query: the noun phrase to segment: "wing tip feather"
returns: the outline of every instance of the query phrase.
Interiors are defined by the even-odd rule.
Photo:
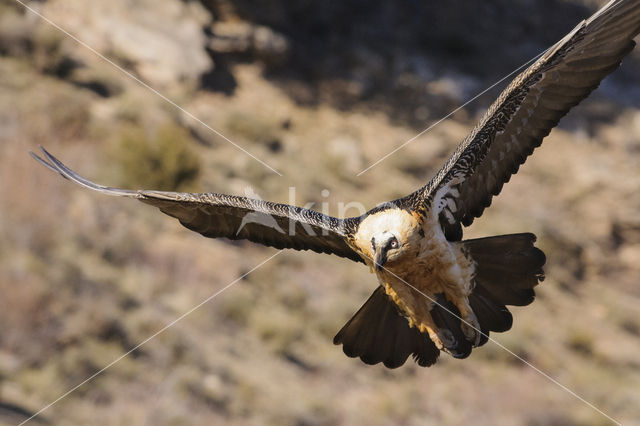
[[[95,183],[73,171],[53,155],[40,145],[39,147],[44,157],[44,159],[31,151],[28,153],[38,162],[49,169],[59,174],[63,177],[81,186],[107,195],[118,196],[122,196],[140,198],[141,196],[138,191],[103,186]]]

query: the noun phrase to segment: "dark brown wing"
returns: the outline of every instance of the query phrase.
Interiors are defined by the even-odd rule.
[[[354,219],[343,220],[310,210],[288,205],[241,197],[214,193],[185,193],[141,190],[136,191],[100,186],[84,178],[71,170],[42,147],[45,160],[32,153],[39,162],[77,184],[108,195],[123,196],[137,199],[158,208],[163,212],[178,219],[182,225],[207,237],[222,237],[235,240],[244,239],[280,249],[287,248],[333,254],[362,263],[362,258],[350,248],[346,241],[347,236],[354,224]]]
[[[600,84],[601,80],[619,66],[622,59],[635,45],[632,40],[640,31],[640,0],[613,0],[587,20],[580,24],[512,82],[500,95],[479,123],[465,139],[431,182],[416,192],[397,201],[402,204],[425,210],[435,208],[445,231],[453,235],[459,234],[460,224],[468,226],[491,204],[492,197],[500,192],[504,184],[570,109],[586,97]]]

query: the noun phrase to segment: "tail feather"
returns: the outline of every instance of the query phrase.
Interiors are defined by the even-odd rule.
[[[535,295],[533,288],[540,282],[544,280],[544,275],[542,267],[546,261],[544,253],[533,245],[536,239],[535,235],[530,233],[523,233],[490,237],[464,241],[463,243],[469,254],[476,263],[476,273],[475,277],[476,289],[483,289],[489,298],[501,305],[525,306],[533,302]]]
[[[536,239],[535,235],[530,233],[522,233],[489,237],[463,241],[464,246],[476,264],[475,287],[469,298],[470,304],[479,321],[483,333],[488,335],[489,331],[502,332],[509,330],[513,322],[513,317],[505,305],[524,306],[532,303],[535,298],[534,288],[540,281],[544,280],[544,273],[542,268],[546,261],[546,257],[542,251],[534,246]]]
[[[436,362],[440,352],[428,337],[415,328],[409,327],[408,321],[399,313],[395,305],[387,296],[382,287],[378,287],[365,303],[334,337],[334,344],[342,344],[344,353],[350,357],[360,357],[362,361],[368,364],[376,364],[382,362],[387,368],[396,368],[404,364],[411,354],[418,364],[422,366],[429,366]]]
[[[469,299],[471,307],[476,315],[484,333],[489,331],[504,332],[511,328],[513,320],[511,313],[504,305],[494,302],[482,288],[479,288],[470,295]]]

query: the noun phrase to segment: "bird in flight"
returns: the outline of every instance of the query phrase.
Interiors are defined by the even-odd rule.
[[[607,75],[616,69],[635,44],[632,39],[640,32],[640,0],[614,0],[577,26],[511,82],[431,181],[411,194],[378,206],[358,217],[336,218],[308,209],[244,197],[214,193],[189,193],[120,189],[98,185],[75,173],[42,147],[42,157],[30,153],[40,162],[73,182],[104,194],[134,198],[156,207],[189,229],[211,238],[244,239],[280,249],[308,250],[340,256],[366,265],[377,276],[378,286],[370,297],[334,337],[334,344],[342,344],[346,355],[359,358],[367,364],[383,363],[388,368],[400,367],[411,355],[420,366],[434,365],[442,350],[457,358],[466,358],[473,349],[486,343],[490,332],[503,332],[511,329],[512,317],[506,305],[525,306],[535,300],[534,288],[544,277],[545,254],[534,246],[536,236],[524,233],[463,240],[462,227],[470,225],[491,204],[491,200],[568,111],[591,93]]]

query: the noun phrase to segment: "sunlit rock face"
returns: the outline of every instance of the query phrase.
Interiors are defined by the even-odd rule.
[[[177,0],[164,0],[160,2],[149,0],[130,1],[124,0],[113,0],[102,2],[88,2],[80,0],[53,0],[42,4],[41,13],[54,22],[64,23],[65,29],[93,48],[121,64],[125,64],[149,84],[165,87],[191,80],[196,81],[201,75],[212,67],[213,63],[205,49],[207,38],[202,28],[212,20],[211,14],[198,3],[193,2],[187,3]],[[86,50],[77,50],[83,60],[93,53]]]

